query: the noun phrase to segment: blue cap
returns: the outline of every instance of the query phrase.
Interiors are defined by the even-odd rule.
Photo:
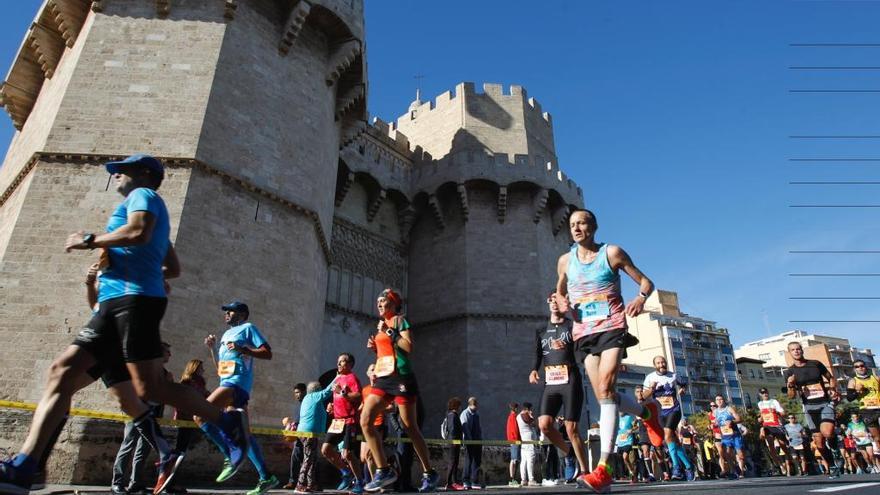
[[[114,174],[122,172],[124,168],[136,164],[141,165],[158,174],[160,178],[164,178],[164,167],[160,161],[151,155],[143,154],[134,154],[120,161],[109,162],[105,164],[106,169],[110,174]]]
[[[221,309],[225,311],[234,311],[238,312],[249,313],[249,307],[244,303],[236,300],[222,306]]]

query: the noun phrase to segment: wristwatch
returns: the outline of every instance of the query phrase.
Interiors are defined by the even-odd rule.
[[[639,294],[641,296],[646,300],[648,299],[649,295],[649,293],[645,293],[640,291]]]
[[[94,249],[95,247],[93,243],[96,237],[94,233],[88,233],[83,236],[83,241],[86,246],[90,249]]]

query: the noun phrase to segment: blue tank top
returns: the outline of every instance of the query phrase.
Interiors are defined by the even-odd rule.
[[[607,259],[607,244],[602,244],[594,260],[589,263],[582,263],[578,258],[577,251],[578,245],[574,244],[570,251],[568,266],[566,271],[568,296],[571,303],[574,317],[573,338],[576,340],[587,335],[617,329],[626,328],[626,322],[619,273],[612,269]]]

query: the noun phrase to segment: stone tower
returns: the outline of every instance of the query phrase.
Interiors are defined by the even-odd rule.
[[[37,401],[50,359],[71,341],[89,316],[81,280],[95,253],[64,254],[64,239],[73,230],[100,231],[120,197],[108,187],[108,176],[101,164],[110,158],[144,151],[164,159],[169,169],[161,191],[171,213],[172,238],[183,265],[183,277],[173,282],[172,300],[163,324],[163,337],[173,345],[173,359],[167,368],[178,376],[187,360],[196,356],[209,362],[202,336],[224,330],[219,305],[233,298],[249,302],[252,320],[267,336],[276,357],[258,364],[259,379],[252,398],[254,423],[273,424],[289,413],[291,384],[313,375],[319,367],[319,330],[324,311],[340,147],[365,128],[364,2],[357,0],[46,0],[28,31],[0,92],[1,102],[18,129],[0,171],[0,342],[0,399]],[[57,480],[89,480],[106,471],[82,461],[106,455],[107,446],[95,441],[61,450],[66,460],[55,473]],[[103,387],[94,385],[78,396],[74,406],[116,411]],[[4,421],[2,447],[16,449],[27,424]]]
[[[325,335],[338,337],[324,359],[329,359],[343,340],[340,329],[363,340],[375,326],[375,296],[383,284],[403,288],[408,298],[407,314],[414,327],[416,346],[415,369],[427,410],[427,436],[435,435],[448,397],[477,395],[484,414],[483,431],[492,438],[502,438],[507,402],[537,401],[539,391],[527,383],[534,342],[534,330],[548,318],[545,298],[556,282],[555,262],[571,243],[565,224],[570,208],[584,205],[581,190],[558,169],[551,116],[518,85],[505,90],[497,84],[485,84],[479,93],[472,83],[464,83],[428,102],[414,101],[408,112],[391,125],[379,121],[343,149],[337,186],[337,224],[334,228],[334,253],[375,252],[371,261],[353,256],[338,256],[331,267]],[[369,358],[360,341],[353,350]],[[362,315],[361,329],[354,323]],[[336,237],[346,231],[353,235]]]

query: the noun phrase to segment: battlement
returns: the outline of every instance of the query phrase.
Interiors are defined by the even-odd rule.
[[[459,108],[467,103],[467,98],[487,98],[501,105],[507,106],[512,105],[521,105],[524,111],[533,113],[545,122],[552,128],[552,115],[548,112],[544,112],[539,102],[534,97],[528,97],[526,89],[519,85],[511,85],[505,88],[502,84],[492,83],[484,83],[481,91],[477,91],[475,83],[471,82],[461,82],[452,90],[445,91],[437,96],[432,100],[425,101],[398,118],[392,125],[394,129],[407,122],[411,122],[432,112],[442,113],[451,108]]]

